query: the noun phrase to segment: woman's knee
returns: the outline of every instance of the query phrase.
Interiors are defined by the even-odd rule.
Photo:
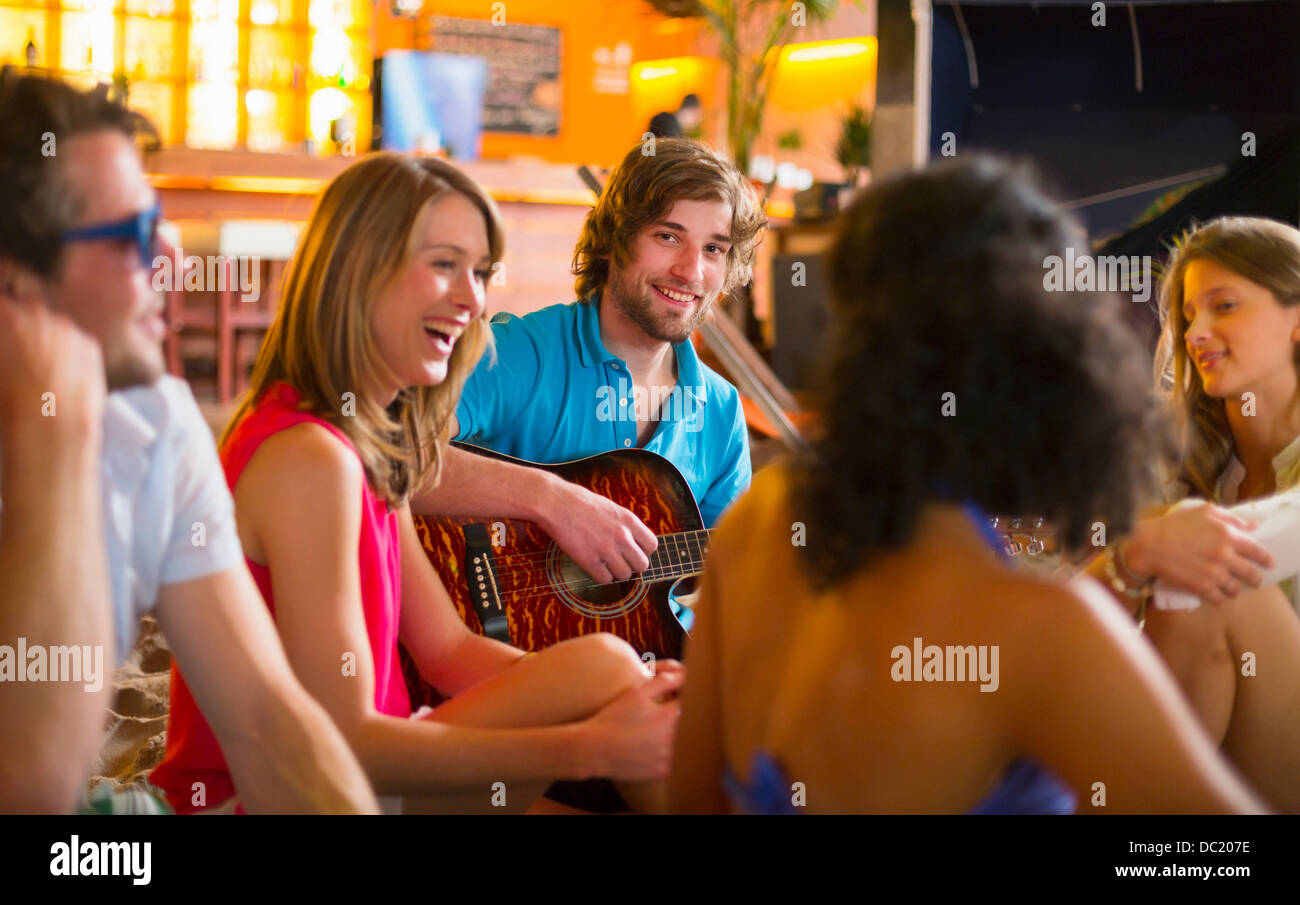
[[[1229,621],[1241,611],[1262,607],[1270,607],[1286,609],[1291,609],[1290,600],[1284,592],[1280,584],[1272,584],[1256,589],[1251,589],[1243,592],[1230,602],[1228,615]]]
[[[1227,622],[1231,609],[1241,603],[1240,598],[1223,605],[1203,603],[1198,609],[1190,611],[1153,611],[1148,614],[1147,634],[1178,683],[1189,703],[1200,718],[1204,727],[1217,744],[1222,740],[1231,718],[1235,693],[1235,675],[1227,635]]]
[[[575,645],[575,654],[581,657],[584,679],[597,687],[608,689],[631,687],[645,678],[644,664],[634,649],[624,640],[606,631],[578,637],[569,643]]]

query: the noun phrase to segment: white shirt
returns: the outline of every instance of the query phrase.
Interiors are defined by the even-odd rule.
[[[166,375],[156,383],[109,393],[105,403],[101,465],[106,547],[119,664],[131,652],[138,634],[140,617],[156,607],[160,587],[218,573],[242,563],[243,556],[234,521],[233,504],[211,435],[186,382]]]
[[[1285,493],[1300,495],[1300,435],[1270,461],[1275,477],[1274,497]],[[1241,484],[1245,477],[1245,468],[1234,454],[1216,482],[1213,503],[1227,507],[1237,503]],[[1184,482],[1176,479],[1165,486],[1165,503],[1179,503],[1190,497],[1190,487]],[[1280,582],[1279,586],[1290,601],[1296,612],[1300,615],[1300,581],[1290,578]]]

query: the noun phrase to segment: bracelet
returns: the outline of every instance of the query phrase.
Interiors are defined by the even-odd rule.
[[[1112,554],[1104,556],[1103,569],[1108,583],[1118,595],[1130,601],[1135,599],[1140,602],[1135,618],[1138,624],[1138,631],[1143,632],[1145,622],[1147,605],[1153,594],[1154,578],[1141,582],[1140,586],[1133,587],[1119,575],[1116,561],[1120,556],[1117,544]],[[1120,558],[1118,565],[1131,574]]]
[[[1155,581],[1156,576],[1143,577],[1139,576],[1125,563],[1122,552],[1122,541],[1115,545],[1114,552],[1115,559],[1119,570],[1123,572],[1127,583],[1131,585],[1149,585]]]

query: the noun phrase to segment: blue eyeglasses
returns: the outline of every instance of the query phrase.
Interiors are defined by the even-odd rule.
[[[158,223],[161,218],[161,206],[156,203],[153,207],[125,219],[105,224],[80,228],[62,233],[62,242],[70,242],[103,239],[134,239],[137,244],[138,252],[143,265],[147,269],[152,269],[158,229]]]

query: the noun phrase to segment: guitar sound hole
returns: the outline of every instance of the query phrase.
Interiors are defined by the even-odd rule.
[[[567,555],[563,555],[559,558],[558,567],[561,585],[571,594],[595,605],[603,605],[614,604],[631,594],[637,584],[636,579],[610,584],[600,584],[583,570]]]

